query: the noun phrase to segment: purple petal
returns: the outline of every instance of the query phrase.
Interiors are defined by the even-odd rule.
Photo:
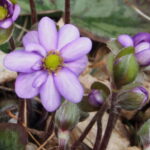
[[[14,10],[14,12],[12,18],[13,21],[17,21],[15,20],[17,19],[19,15],[21,10],[20,6],[16,4]]]
[[[13,23],[11,18],[9,18],[5,20],[0,22],[0,28],[4,28],[5,29],[9,28],[12,24]]]
[[[43,85],[40,90],[41,101],[44,107],[47,111],[52,112],[54,111],[60,106],[61,102],[60,96],[55,86],[55,85],[52,75],[49,75],[46,82]]]
[[[34,88],[38,88],[44,83],[45,83],[46,80],[48,76],[48,73],[46,72],[41,72],[41,74],[39,74],[39,76],[34,80],[32,85],[33,85]]]
[[[39,61],[37,61],[32,67],[33,70],[36,71],[41,70],[43,66],[43,64],[41,60]]]
[[[39,44],[38,32],[36,31],[31,31],[27,33],[23,38],[23,45],[25,46],[31,43]]]
[[[19,75],[16,80],[15,85],[15,91],[18,96],[18,97],[23,98],[31,98],[35,96],[39,93],[39,88],[34,88],[33,85],[34,80],[39,76],[40,73],[41,75],[41,71],[36,72],[27,74],[22,74],[24,73],[19,74]]]
[[[78,28],[71,24],[67,24],[65,25],[59,30],[58,35],[58,50],[59,50],[64,47],[64,46],[77,39],[81,36],[80,35]]]
[[[146,42],[143,42],[139,44],[135,47],[135,52],[137,53],[150,48],[150,43]]]
[[[81,37],[83,38],[78,38],[78,39],[72,42],[61,49],[61,54],[65,61],[65,62],[72,61],[73,61],[81,57],[82,57],[88,53],[89,53],[92,47],[92,43],[90,39],[89,38]]]
[[[57,45],[57,31],[55,22],[51,19],[47,17],[43,17],[40,21],[38,26],[38,30],[39,38],[40,42],[47,51],[54,50],[56,49]]]
[[[133,38],[134,44],[135,46],[141,42],[150,42],[150,34],[148,33],[141,32],[141,33],[136,34]]]
[[[25,73],[28,73],[33,72],[32,67],[37,61],[41,60],[41,57],[38,55],[34,53],[25,52],[24,50],[18,50],[14,51],[10,53],[5,57],[4,62],[5,67],[13,71]]]
[[[125,47],[133,46],[134,45],[133,42],[132,38],[128,35],[127,34],[123,34],[123,35],[118,36],[118,40],[121,45]]]
[[[59,92],[65,99],[74,103],[77,103],[81,101],[83,96],[83,89],[78,79],[72,72],[67,69],[64,68],[55,75],[54,74],[54,79],[56,84],[56,88],[57,88]]]
[[[138,62],[141,66],[146,66],[150,64],[150,49],[146,49],[148,50],[144,50],[135,54],[136,58]]]
[[[66,68],[67,68],[77,75],[77,76],[81,74],[83,72],[87,65],[88,61],[87,56],[85,56],[81,58],[72,62],[69,62],[64,64]]]
[[[30,43],[25,45],[25,50],[29,52],[36,52],[42,56],[44,56],[45,57],[47,53],[43,47],[39,44],[35,43]]]

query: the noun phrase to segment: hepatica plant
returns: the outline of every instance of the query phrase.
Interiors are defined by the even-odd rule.
[[[83,96],[83,89],[78,79],[78,77],[85,68],[87,64],[87,59],[86,54],[89,53],[92,47],[92,43],[91,40],[85,37],[80,37],[79,31],[74,25],[68,24],[64,25],[58,32],[55,22],[48,17],[44,17],[39,22],[37,31],[31,31],[26,34],[23,38],[23,42],[24,48],[20,50],[16,50],[12,52],[7,55],[4,61],[4,65],[9,69],[13,71],[19,72],[15,85],[15,90],[17,94],[20,98],[32,98],[40,93],[41,101],[46,110],[51,112],[56,110],[60,106],[62,97],[71,102],[76,103],[80,102]]]
[[[0,28],[6,29],[9,28],[18,17],[20,13],[20,7],[16,2],[15,0],[0,0]]]

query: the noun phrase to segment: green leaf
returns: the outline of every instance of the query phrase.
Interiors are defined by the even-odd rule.
[[[0,29],[0,45],[1,45],[5,43],[9,40],[12,35],[13,31],[13,26],[9,27],[11,28],[5,29]]]
[[[81,28],[90,32],[99,37],[103,37],[108,38],[116,37],[121,34],[130,34],[132,35],[138,32],[148,32],[149,30],[149,21],[146,20],[141,17],[131,8],[124,3],[124,1],[117,0],[113,1],[107,0],[71,0],[71,6],[72,22]],[[41,11],[46,13],[47,10],[60,10],[64,11],[64,0],[35,0],[37,11],[37,12]],[[18,1],[22,8],[22,14],[28,14],[30,13],[29,2],[28,0],[18,0]]]
[[[25,146],[27,143],[27,135],[25,129],[21,126],[17,124],[6,123],[2,123],[1,125],[0,123],[0,150],[25,150]]]

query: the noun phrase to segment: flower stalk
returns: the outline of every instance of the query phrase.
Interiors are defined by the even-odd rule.
[[[35,24],[37,21],[37,15],[35,1],[33,0],[29,0],[30,4],[31,14],[32,19],[31,17],[32,23],[33,24]]]
[[[65,17],[64,21],[65,19],[65,24],[69,24],[70,22],[70,15],[71,17],[70,10],[70,0],[65,0],[65,15],[64,13]]]
[[[106,150],[107,147],[112,133],[114,127],[118,118],[118,113],[119,115],[118,111],[120,111],[115,107],[116,105],[116,99],[117,93],[115,92],[113,92],[112,95],[111,101],[112,100],[110,113],[106,129],[101,143],[99,148],[97,149],[100,150]]]
[[[13,37],[11,37],[9,41],[10,47],[11,47],[11,51],[13,51],[16,47],[15,48],[15,43]]]
[[[75,141],[71,148],[71,150],[76,150],[80,145],[87,135],[97,120],[99,116],[99,119],[101,119],[108,106],[107,103],[104,103],[102,107],[101,108],[92,119],[86,128],[81,135],[77,141]]]

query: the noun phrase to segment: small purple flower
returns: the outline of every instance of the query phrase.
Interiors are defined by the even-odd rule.
[[[20,9],[21,10],[19,5],[17,4],[16,4],[15,0],[0,0],[0,28],[6,29],[9,28],[18,17],[20,13]]]
[[[135,56],[138,62],[141,66],[146,66],[150,65],[150,33],[146,33],[142,32],[143,33],[139,33],[135,35],[132,37],[128,35],[124,34],[119,36],[118,39],[118,40],[122,45],[122,46],[126,47],[133,46],[135,47]]]
[[[101,91],[95,89],[91,91],[88,96],[90,98],[88,99],[90,104],[96,107],[98,107],[103,104],[104,100],[104,97]]]
[[[15,84],[15,90],[17,94],[20,98],[31,98],[39,94],[41,98],[41,102],[47,111],[54,111],[60,106],[61,102],[61,95],[67,100],[76,103],[80,102],[83,96],[83,89],[78,79],[79,74],[84,70],[87,64],[87,58],[86,54],[89,53],[92,47],[92,43],[91,40],[85,37],[81,37],[78,29],[74,25],[68,24],[64,25],[57,33],[57,28],[55,22],[47,17],[41,19],[38,25],[38,31],[33,31],[29,32],[24,36],[23,41],[24,49],[14,51],[7,55],[4,61],[4,65],[9,69],[13,71],[20,72]]]

